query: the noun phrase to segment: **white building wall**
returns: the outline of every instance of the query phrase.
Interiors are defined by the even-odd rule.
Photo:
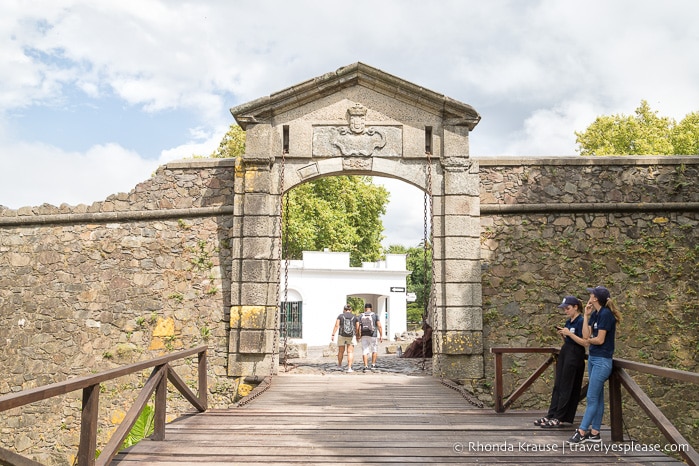
[[[289,261],[287,284],[287,301],[302,301],[302,341],[311,346],[326,346],[329,342],[336,318],[340,314],[349,296],[359,297],[372,304],[374,310],[379,316],[387,338],[393,340],[396,334],[401,334],[407,330],[406,297],[406,277],[410,273],[406,268],[406,254],[388,254],[386,260],[373,263],[364,263],[362,267],[349,267],[349,252],[322,252],[304,251],[302,261]],[[284,271],[282,268],[282,278],[280,300],[284,300]]]

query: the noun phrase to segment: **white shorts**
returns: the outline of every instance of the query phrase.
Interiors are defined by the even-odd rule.
[[[370,336],[361,336],[362,348],[362,355],[369,355],[373,353],[378,353],[378,338]]]

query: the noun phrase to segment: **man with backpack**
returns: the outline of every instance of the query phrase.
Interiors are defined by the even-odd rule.
[[[346,346],[347,348],[347,355],[348,365],[347,372],[353,372],[352,366],[353,362],[353,351],[355,342],[354,338],[356,329],[357,316],[353,314],[351,306],[347,303],[343,309],[343,313],[338,316],[331,336],[331,341],[334,340],[335,333],[338,332],[338,369],[342,369],[342,362]]]
[[[368,362],[368,358],[371,353],[371,370],[374,371],[377,369],[376,362],[378,351],[378,343],[382,342],[383,332],[382,327],[377,315],[373,311],[371,302],[364,305],[365,312],[359,316],[357,323],[357,335],[361,336],[362,346],[362,356],[364,365],[363,372],[369,371]],[[377,340],[378,333],[378,342]]]

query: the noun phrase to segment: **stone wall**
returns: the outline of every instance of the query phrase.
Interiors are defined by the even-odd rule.
[[[0,394],[6,394],[82,375],[86,375],[166,353],[203,344],[208,345],[210,407],[225,407],[232,403],[236,384],[226,376],[230,298],[230,250],[228,244],[233,217],[225,209],[233,203],[233,171],[229,161],[199,166],[197,162],[164,167],[130,193],[116,195],[90,206],[47,206],[0,211]],[[81,391],[24,408],[22,417],[13,415],[21,410],[0,414],[0,445],[48,464],[69,464],[70,457],[77,452]],[[130,406],[145,378],[125,377],[104,385],[100,405],[100,443],[112,432]],[[187,382],[196,382],[196,364],[179,363],[177,371]],[[169,418],[190,407],[178,394],[168,402]]]
[[[119,194],[88,206],[44,206],[0,211],[0,395],[92,373],[175,350],[205,344],[209,346],[209,395],[211,408],[226,408],[235,400],[236,381],[228,377],[231,294],[231,238],[235,238],[234,160],[198,160],[167,164],[128,194]],[[481,186],[483,285],[483,326],[486,378],[473,389],[486,399],[493,379],[491,346],[558,345],[551,327],[561,319],[554,313],[562,295],[573,293],[584,299],[584,287],[601,283],[609,286],[626,316],[620,332],[617,355],[633,360],[698,371],[697,267],[698,177],[699,158],[569,158],[505,159],[479,159]],[[0,445],[48,464],[69,464],[78,447],[80,392],[0,415]],[[106,384],[101,399],[99,441],[103,441],[123,417],[144,378],[133,377]],[[666,413],[697,392],[680,385],[638,379]],[[506,362],[506,383],[509,390],[541,362],[533,358],[510,357]],[[670,416],[687,437],[697,439],[697,406]],[[516,407],[545,407],[550,388],[544,379]],[[169,419],[188,408],[180,396],[172,395],[169,401]],[[195,381],[192,366],[184,362],[177,367],[186,382]]]
[[[565,321],[556,307],[564,295],[572,294],[587,301],[586,287],[602,284],[608,287],[625,316],[618,330],[616,357],[699,373],[699,245],[699,159],[654,158],[581,158],[573,160],[540,159],[532,161],[494,159],[480,161],[482,213],[483,316],[486,351],[495,346],[561,346],[553,327]],[[690,442],[696,447],[699,439],[699,411],[697,387],[630,372],[633,377]],[[659,432],[623,389],[624,420],[632,435],[647,442],[666,443]],[[505,355],[504,360],[505,395],[509,394],[546,359],[543,355]],[[554,373],[550,369],[513,408],[547,409]],[[490,395],[494,372],[494,355],[486,353],[485,382],[484,392]]]

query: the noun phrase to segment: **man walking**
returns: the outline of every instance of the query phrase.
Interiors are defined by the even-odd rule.
[[[334,340],[335,333],[339,331],[338,336],[338,369],[342,369],[342,362],[346,346],[347,348],[347,355],[348,365],[347,372],[353,372],[352,366],[353,362],[354,337],[356,328],[357,316],[352,313],[352,309],[350,305],[346,304],[343,309],[343,313],[337,317],[331,336],[331,341]]]
[[[382,327],[377,315],[373,311],[371,302],[364,305],[365,311],[359,318],[357,324],[357,335],[361,335],[362,345],[362,356],[364,365],[363,372],[369,371],[368,363],[369,355],[371,355],[371,371],[377,370],[376,363],[378,351],[378,343],[382,342],[383,332]]]

